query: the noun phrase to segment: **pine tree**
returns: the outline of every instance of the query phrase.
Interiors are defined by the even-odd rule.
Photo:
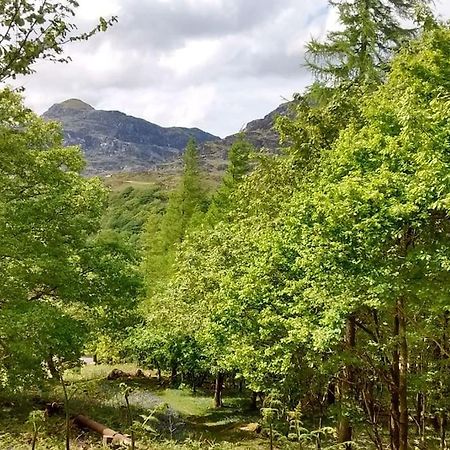
[[[148,217],[145,240],[146,253],[144,267],[149,294],[153,293],[162,282],[163,285],[170,273],[175,254],[176,246],[182,242],[186,232],[198,219],[205,211],[207,207],[207,201],[205,192],[201,184],[198,149],[195,141],[191,139],[186,148],[183,159],[184,167],[181,179],[177,187],[171,194],[163,217],[156,213]]]
[[[214,224],[224,219],[232,206],[232,199],[233,193],[244,177],[250,170],[250,155],[255,150],[252,144],[246,140],[244,134],[240,134],[231,147],[228,154],[228,167],[223,178],[222,184],[213,197],[210,207],[208,211],[207,220],[209,224]]]
[[[417,34],[418,29],[412,25],[417,24],[419,12],[427,8],[430,0],[329,0],[330,4],[338,9],[339,19],[343,29],[338,31],[332,31],[327,36],[326,42],[320,42],[314,38],[307,46],[307,61],[310,68],[320,81],[332,86],[337,86],[343,83],[378,83],[383,79],[393,54],[406,42]],[[404,26],[403,23],[410,23],[411,26]]]
[[[295,103],[296,118],[282,117],[276,123],[283,141],[291,143],[289,152],[302,159],[301,166],[309,170],[307,163],[315,164],[317,156],[330,148],[341,132],[351,122],[358,122],[360,118],[361,97],[376,89],[383,81],[394,53],[424,28],[433,24],[435,20],[429,6],[430,0],[329,0],[330,5],[337,8],[341,30],[329,32],[324,43],[314,38],[307,46],[307,65],[315,76],[316,80],[303,95],[297,95]]]

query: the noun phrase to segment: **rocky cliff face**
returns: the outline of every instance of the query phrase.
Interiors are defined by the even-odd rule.
[[[211,172],[222,172],[226,168],[228,150],[239,134],[232,135],[222,139],[196,128],[181,128],[177,127],[165,128],[138,118],[132,117],[117,111],[100,111],[78,99],[71,99],[53,106],[43,115],[45,119],[62,122],[66,145],[80,145],[85,153],[88,174],[104,174],[118,172],[137,172],[151,170],[163,165],[167,168],[167,162],[172,169],[180,166],[180,157],[189,139],[193,136],[199,145],[203,168]],[[248,123],[242,133],[258,149],[264,149],[270,152],[277,152],[279,145],[279,138],[273,127],[277,116],[289,114],[290,102],[283,104],[263,118]]]
[[[54,105],[42,116],[46,119],[60,121],[63,127],[65,141],[67,145],[80,145],[84,151],[87,162],[87,173],[96,174],[125,171],[143,171],[153,168],[158,164],[176,159],[183,151],[188,141],[192,136],[200,144],[205,142],[218,140],[219,138],[196,128],[183,128],[177,127],[165,128],[138,118],[132,117],[117,111],[105,111],[97,110],[80,100],[72,99]]]
[[[253,144],[255,148],[271,153],[276,153],[279,149],[279,136],[274,127],[277,117],[290,114],[292,102],[286,102],[268,114],[263,118],[249,122],[241,132],[249,142]],[[223,139],[207,142],[200,146],[200,152],[202,156],[203,164],[210,171],[224,171],[228,162],[226,162],[229,149],[240,133],[236,133]]]

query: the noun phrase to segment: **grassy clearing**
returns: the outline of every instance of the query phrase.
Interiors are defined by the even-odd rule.
[[[241,426],[258,420],[254,413],[246,412],[248,401],[246,397],[238,394],[227,397],[225,408],[218,410],[212,409],[212,396],[210,392],[205,391],[194,394],[188,390],[169,389],[160,386],[151,372],[146,372],[147,378],[109,381],[106,378],[112,367],[104,365],[92,366],[66,372],[67,389],[71,398],[70,405],[70,415],[84,414],[113,429],[124,433],[128,432],[126,411],[123,393],[123,383],[132,389],[130,400],[133,416],[136,422],[136,435],[141,449],[170,450],[206,449],[210,448],[218,450],[241,449],[257,450],[268,448],[268,443],[256,434],[240,430]],[[60,386],[51,383],[45,387],[17,395],[0,397],[0,449],[22,450],[31,448],[32,426],[27,422],[31,411],[44,409],[47,402],[62,402],[62,390]],[[61,410],[58,414],[46,418],[39,433],[37,449],[55,450],[63,448],[64,436],[64,420]],[[72,426],[71,431],[72,448],[91,450],[102,448],[100,436]],[[158,418],[151,422],[155,429],[154,433],[144,430],[140,424],[151,414]],[[132,365],[121,365],[115,367],[132,374],[137,368]]]
[[[130,186],[136,189],[147,189],[151,187],[157,187],[165,191],[171,191],[176,187],[180,180],[181,168],[169,166],[153,170],[154,171],[140,172],[116,173],[103,178],[105,185],[110,188],[112,192],[119,192]],[[205,189],[210,190],[214,190],[219,185],[224,172],[216,171],[211,172],[203,172],[202,178]]]

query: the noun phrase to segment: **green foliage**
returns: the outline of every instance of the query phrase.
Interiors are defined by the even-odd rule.
[[[198,148],[192,139],[186,149],[184,156],[184,165],[183,174],[178,186],[170,195],[168,203],[162,216],[156,212],[148,217],[144,241],[145,250],[144,265],[145,276],[149,293],[157,291],[160,282],[164,285],[171,270],[177,245],[182,242],[186,232],[198,219],[204,212],[207,206],[206,196],[202,187],[198,163]]]
[[[117,20],[116,16],[110,19],[100,18],[98,24],[89,32],[77,33],[77,27],[72,20],[79,2],[73,0],[36,2],[21,0],[3,0],[0,4],[0,61],[0,82],[21,75],[26,75],[33,72],[32,66],[37,60],[44,59],[60,62],[67,62],[71,59],[63,55],[63,48],[67,43],[89,39],[98,32],[106,31]]]
[[[175,335],[195,339],[208,371],[237,372],[252,390],[276,394],[280,407],[264,410],[277,428],[283,430],[272,415],[279,415],[281,423],[299,402],[309,403],[312,413],[334,418],[335,411],[327,405],[323,394],[353,369],[358,375],[349,388],[366,396],[364,402],[355,396],[342,394],[336,409],[355,423],[370,417],[374,443],[383,440],[370,408],[388,409],[391,391],[399,387],[394,371],[408,369],[408,382],[417,379],[405,401],[412,403],[413,395],[425,391],[433,401],[428,408],[438,411],[448,385],[445,368],[438,395],[432,396],[422,381],[443,362],[442,349],[436,361],[427,352],[447,335],[448,317],[448,224],[450,189],[448,144],[450,137],[449,118],[450,29],[438,26],[407,47],[393,61],[386,82],[375,88],[357,87],[363,97],[356,106],[354,92],[340,91],[338,110],[349,112],[341,121],[329,101],[285,129],[287,140],[293,136],[292,149],[286,156],[260,159],[257,168],[227,191],[223,208],[212,220],[189,231],[177,247],[171,277],[150,322],[166,328],[164,339],[175,341]],[[394,360],[406,346],[412,360],[428,361],[410,368]],[[350,318],[355,321],[355,344],[349,349],[345,340]],[[301,440],[318,439],[329,427],[309,434],[303,428]],[[444,330],[431,327],[432,322],[446,323]],[[403,320],[407,323],[401,331],[398,324]]]
[[[162,212],[167,201],[167,194],[160,188],[156,186],[146,187],[137,187],[129,186],[124,189],[111,192],[109,197],[108,208],[103,218],[102,228],[106,230],[112,230],[120,234],[122,238],[135,247],[139,247],[140,243],[140,235],[143,231],[149,214],[158,214]]]
[[[105,200],[105,192],[99,180],[83,178],[80,174],[84,164],[78,148],[63,148],[61,130],[56,124],[47,123],[22,106],[21,98],[9,91],[1,91],[0,114],[0,145],[1,149],[0,190],[0,231],[2,238],[0,245],[0,300],[1,304],[0,321],[2,325],[1,342],[3,385],[10,380],[13,372],[15,380],[14,388],[19,388],[25,380],[39,373],[43,374],[42,362],[51,355],[73,360],[77,358],[81,349],[81,335],[77,319],[70,320],[69,303],[81,300],[79,295],[85,282],[80,264],[84,250],[90,235],[98,229],[100,216]],[[35,348],[31,349],[30,342],[34,342]],[[17,373],[21,366],[22,376]]]
[[[322,42],[313,39],[307,46],[308,63],[310,68],[319,78],[332,85],[354,83],[363,84],[381,81],[386,73],[390,59],[402,44],[413,38],[418,30],[404,25],[407,20],[414,22],[420,18],[416,15],[420,11],[424,11],[430,0],[417,0],[413,1],[397,0],[390,0],[386,2],[379,0],[330,0],[330,4],[337,8],[342,29],[328,33],[326,41]]]
[[[244,178],[250,171],[250,159],[256,150],[245,138],[243,134],[240,134],[229,150],[228,157],[228,166],[223,178],[221,185],[214,194],[208,210],[206,221],[212,224],[225,219],[226,215],[233,209],[233,201],[232,197],[237,185],[242,182]]]

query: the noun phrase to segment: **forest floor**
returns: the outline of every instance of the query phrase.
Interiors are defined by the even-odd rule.
[[[212,388],[200,390],[194,394],[190,388],[173,389],[168,386],[168,382],[159,383],[154,373],[146,371],[144,377],[134,377],[111,380],[107,379],[113,368],[135,374],[138,367],[131,365],[88,365],[65,373],[66,387],[70,399],[69,410],[71,416],[82,414],[121,433],[129,433],[127,410],[125,404],[124,390],[128,390],[138,450],[269,450],[270,446],[267,432],[256,433],[247,429],[261,421],[261,417],[250,409],[249,394],[232,391],[228,385],[225,392],[224,408],[213,409]],[[37,425],[39,431],[35,450],[64,450],[65,431],[62,387],[56,383],[47,383],[44,387],[15,395],[0,392],[0,450],[27,450],[32,448],[33,424],[29,416],[34,412],[43,411],[53,402],[57,410],[47,416],[41,415],[44,420]],[[105,449],[99,435],[80,428],[71,421],[70,440],[72,450],[92,450]],[[316,449],[315,442],[293,443],[286,440],[274,442],[273,450]],[[374,448],[367,437],[352,445],[355,450],[369,450]],[[343,447],[330,443],[321,448],[338,450]],[[432,442],[424,448],[430,450],[439,448],[438,443]]]
[[[71,416],[82,414],[115,430],[124,433],[128,431],[127,410],[125,406],[124,389],[128,389],[132,415],[135,424],[138,449],[166,450],[209,449],[221,450],[236,449],[260,450],[270,448],[267,438],[254,432],[241,429],[249,424],[257,422],[259,418],[250,408],[249,395],[228,392],[222,409],[213,409],[212,394],[209,390],[202,390],[195,394],[189,389],[173,389],[159,383],[153,374],[146,372],[147,377],[112,380],[106,380],[113,367],[104,365],[89,365],[66,373],[65,377],[70,401],[69,407]],[[31,448],[33,424],[30,420],[30,412],[46,409],[46,404],[54,402],[61,405],[63,400],[62,388],[56,384],[50,384],[43,388],[0,399],[0,449],[22,450]],[[40,425],[36,449],[56,450],[64,448],[64,422],[63,407],[55,414],[45,418]],[[71,423],[71,449],[103,449],[100,436],[82,429]],[[136,367],[129,365],[115,366],[127,373],[135,373]]]

